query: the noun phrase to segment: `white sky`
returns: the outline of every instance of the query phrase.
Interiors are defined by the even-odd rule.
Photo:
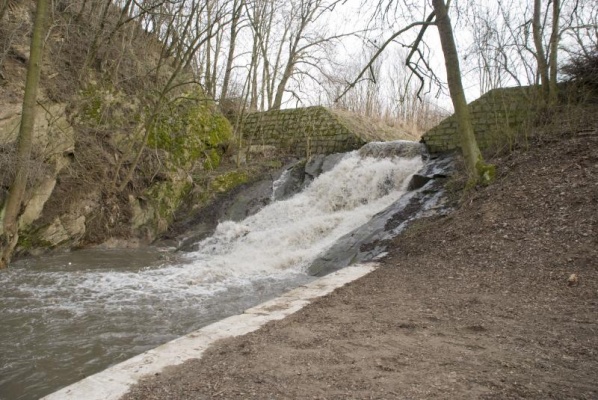
[[[457,45],[459,49],[463,84],[468,102],[482,95],[479,83],[479,76],[476,70],[475,56],[465,60],[466,51],[473,44],[472,24],[467,18],[467,12],[457,16],[455,7],[451,7],[450,15],[453,23]],[[363,0],[348,0],[343,4],[338,5],[335,10],[327,15],[327,20],[318,21],[312,28],[315,33],[332,32],[338,33],[362,30],[370,20],[372,9],[377,2],[373,2],[367,7],[362,6]],[[404,8],[391,13],[393,18],[386,18],[386,27],[373,30],[369,37],[379,45],[394,32],[414,21],[422,21],[432,8],[428,4],[425,9],[414,7],[405,7],[403,3],[411,1],[419,5],[429,3],[416,0],[394,0]],[[368,61],[361,39],[346,37],[334,50],[334,57],[341,68],[360,63],[363,67]],[[441,81],[445,81],[445,67],[436,26],[429,26],[424,39],[427,46],[429,64]],[[290,107],[321,103],[324,90],[314,82],[308,83],[303,82],[299,89],[304,100],[300,105],[294,100],[288,102],[283,106]],[[385,71],[407,68],[395,58],[398,51],[402,47],[398,44],[391,44],[382,56]],[[531,0],[502,0],[513,13],[513,17],[521,19],[531,11]],[[479,7],[486,7],[491,19],[496,13],[497,2],[484,0],[452,0],[461,7],[467,7],[475,4]],[[442,108],[453,109],[446,89],[436,100]],[[420,28],[416,27],[402,36],[408,43],[417,33]],[[529,84],[529,79],[523,71],[516,71],[522,76],[521,84]],[[512,86],[516,82],[504,76],[502,85]],[[432,87],[430,94],[432,98],[437,94],[437,87]],[[575,0],[561,0],[566,7]],[[384,78],[378,78],[383,86],[388,86]],[[580,0],[582,6],[591,7],[584,0]],[[248,29],[243,33],[249,39],[251,35]],[[495,21],[501,21],[500,15],[496,15]]]

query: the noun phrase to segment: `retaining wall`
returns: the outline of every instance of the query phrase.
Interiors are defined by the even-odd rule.
[[[468,105],[472,120],[474,130],[480,149],[496,148],[507,145],[512,144],[519,135],[525,132],[536,112],[539,102],[539,92],[537,87],[516,87],[510,88],[493,89]],[[430,152],[435,153],[456,149],[460,147],[456,119],[454,115],[445,119],[438,125],[424,134],[421,141],[427,145]]]
[[[308,157],[314,154],[328,154],[348,151],[360,148],[364,144],[370,141],[401,139],[416,139],[414,136],[398,128],[384,127],[358,116],[320,106],[313,106],[304,108],[290,109],[251,113],[246,115],[240,127],[243,137],[244,144],[251,146],[274,146],[290,154],[301,157]]]

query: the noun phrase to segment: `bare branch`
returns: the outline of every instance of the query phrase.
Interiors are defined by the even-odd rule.
[[[362,70],[355,79],[347,87],[334,101],[335,103],[342,98],[347,92],[353,88],[356,84],[370,68],[376,60],[383,52],[389,44],[393,42],[399,36],[417,26],[427,25],[431,25],[433,23],[425,21],[427,22],[415,22],[396,32],[392,35],[382,44],[378,50],[372,57],[366,66]]]

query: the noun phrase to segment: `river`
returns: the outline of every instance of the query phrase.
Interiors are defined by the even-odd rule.
[[[185,254],[150,247],[132,250],[83,250],[18,261],[0,274],[0,336],[0,399],[35,399],[128,358],[227,316],[235,314],[313,279],[305,272],[310,263],[343,236],[367,222],[371,217],[396,201],[403,195],[410,176],[422,167],[421,157],[366,157],[354,152],[348,154],[331,170],[321,175],[300,193],[284,201],[275,201],[256,214],[240,222],[222,221],[214,234],[200,243],[197,251]]]

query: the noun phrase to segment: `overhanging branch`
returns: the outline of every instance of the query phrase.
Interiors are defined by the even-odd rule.
[[[334,101],[336,103],[343,97],[358,83],[366,72],[372,68],[373,64],[389,44],[402,34],[417,26],[426,26],[434,24],[430,21],[427,20],[423,22],[415,22],[396,32],[392,35],[382,44],[378,50],[372,57],[368,63],[361,71],[358,75],[345,89]],[[426,31],[423,27],[421,31]],[[420,32],[421,36],[424,34]],[[433,20],[433,13],[432,18]]]

